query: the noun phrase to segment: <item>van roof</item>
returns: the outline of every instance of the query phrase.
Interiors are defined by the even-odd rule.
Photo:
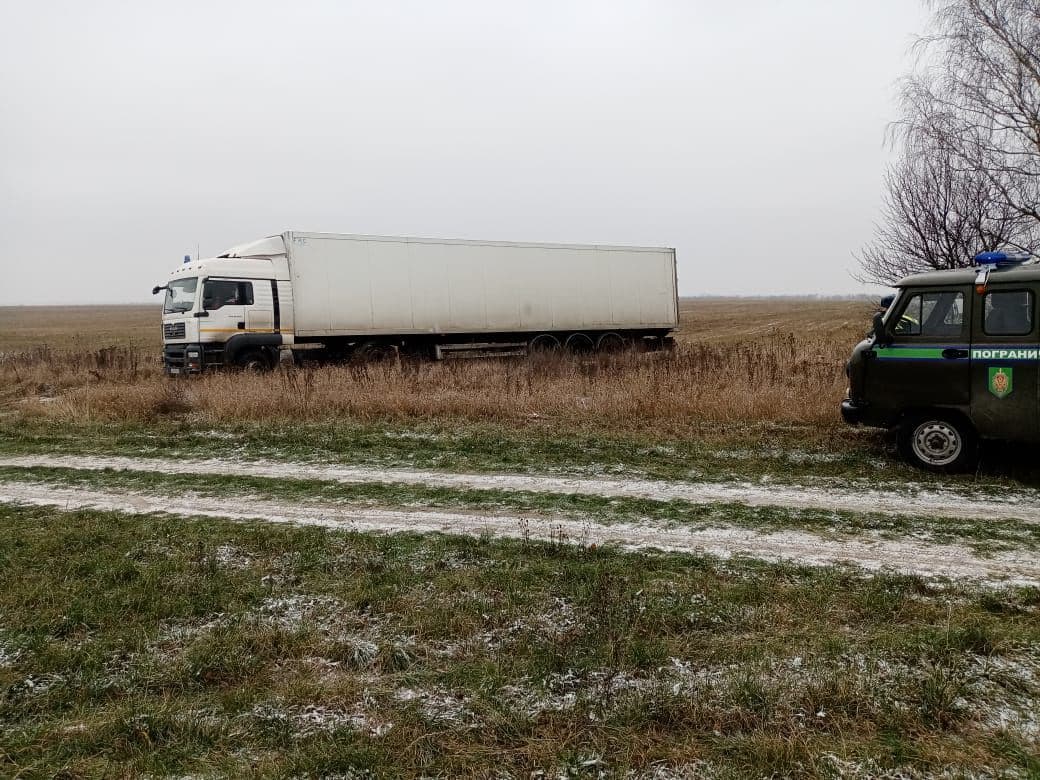
[[[894,285],[898,288],[940,285],[966,285],[974,283],[979,267],[970,268],[934,271],[911,275],[904,278]],[[988,280],[990,284],[998,282],[1023,282],[1040,280],[1040,264],[1033,262],[1025,264],[995,268],[990,273]]]

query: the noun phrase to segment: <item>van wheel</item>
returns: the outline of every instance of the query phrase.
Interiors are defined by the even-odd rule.
[[[236,361],[236,365],[243,370],[255,373],[262,373],[271,370],[273,367],[271,362],[263,351],[259,350],[247,350],[237,357]]]
[[[914,465],[925,470],[942,473],[954,473],[966,471],[974,467],[977,457],[977,439],[974,431],[968,423],[955,417],[935,414],[913,416],[904,422],[899,431],[899,445],[903,456]]]

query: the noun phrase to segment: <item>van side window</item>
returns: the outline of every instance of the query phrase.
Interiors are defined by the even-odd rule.
[[[1033,293],[1028,290],[1017,290],[1015,291],[997,291],[986,293],[985,298],[983,329],[985,334],[998,336],[1025,335],[1033,332],[1034,304]]]
[[[252,283],[243,281],[207,280],[203,289],[203,309],[208,310],[215,310],[227,305],[252,305],[254,301]]]
[[[960,292],[932,292],[915,294],[909,298],[893,330],[896,335],[925,337],[930,338],[948,338],[962,336],[964,332],[964,295]]]

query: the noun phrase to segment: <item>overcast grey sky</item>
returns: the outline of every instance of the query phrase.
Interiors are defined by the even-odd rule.
[[[3,231],[1,304],[150,301],[149,289],[198,244],[204,256],[283,229],[493,239],[676,246],[682,294],[852,293],[867,290],[851,278],[855,252],[869,236],[878,213],[886,124],[897,117],[896,80],[911,64],[906,51],[927,17],[917,0],[746,0],[735,4],[700,0],[524,0],[220,2],[40,2],[0,4],[0,227]]]

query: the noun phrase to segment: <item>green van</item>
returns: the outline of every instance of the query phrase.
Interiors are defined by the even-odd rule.
[[[856,346],[846,369],[850,385],[840,409],[845,422],[897,430],[901,452],[913,463],[925,469],[942,472],[965,471],[975,466],[979,438],[1040,442],[1040,337],[1037,319],[1037,300],[1040,293],[1040,265],[1030,256],[991,252],[978,255],[974,269],[929,272],[907,277],[896,284],[897,292],[885,313],[875,315],[873,332]]]

